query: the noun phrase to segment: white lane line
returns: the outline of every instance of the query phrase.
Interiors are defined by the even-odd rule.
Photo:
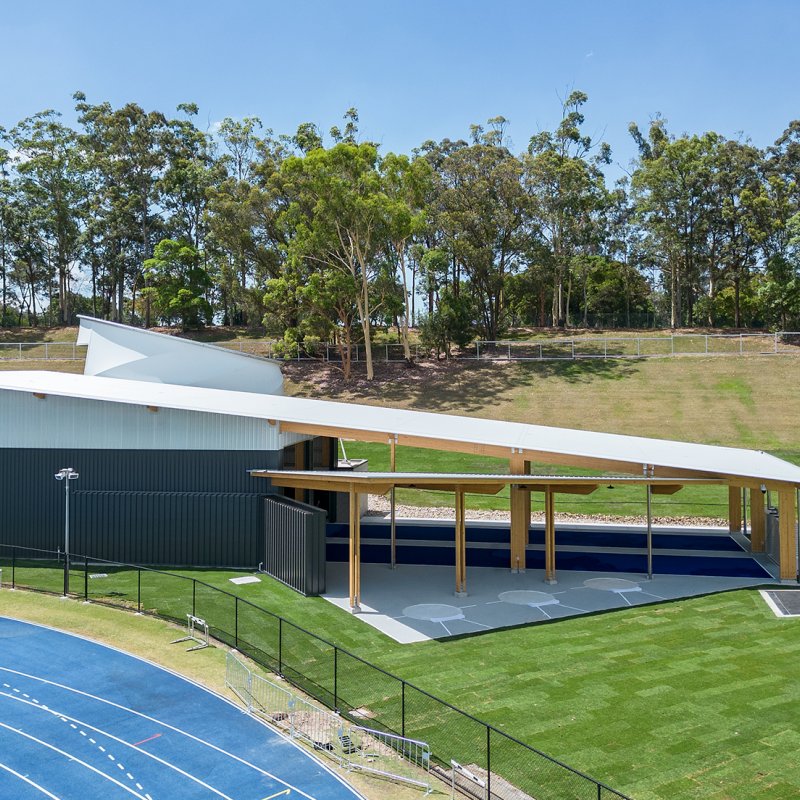
[[[170,724],[126,706],[70,686],[53,681],[31,674],[5,667],[0,667],[0,671],[20,676],[88,698],[118,709],[147,720],[184,736],[196,742],[224,755],[241,764],[248,767],[290,789],[308,800],[317,800],[314,796],[291,784],[287,781],[260,767],[212,743]],[[286,740],[271,730],[267,729],[282,742]],[[310,758],[303,750],[298,747],[298,751],[306,758]],[[100,731],[89,725],[84,726],[90,729]],[[105,733],[111,740],[117,738]],[[174,765],[162,762],[176,769]],[[316,765],[321,764],[311,759]],[[129,744],[121,740],[117,740],[125,744]],[[335,778],[335,773],[331,773]],[[352,793],[352,788],[348,786]],[[139,752],[148,752],[143,750]]]
[[[49,791],[39,784],[36,783],[29,778],[21,774],[9,767],[1,763],[0,764],[0,768],[8,772],[34,788],[52,800],[61,800],[61,798]]]
[[[72,754],[60,749],[49,743],[23,731],[15,728],[0,721],[0,727],[5,729],[14,734],[19,735],[55,752],[64,757],[69,761],[76,763],[95,773],[99,776],[115,784],[141,800],[146,800],[143,796],[126,785],[91,765],[83,761]]]
[[[74,720],[84,727],[113,741],[125,747],[131,748],[137,752],[178,773],[184,777],[196,783],[224,800],[235,800],[191,773],[187,772],[176,765],[142,749],[138,748],[114,735],[90,725],[83,720]],[[34,706],[29,702],[0,691],[0,696],[29,705],[34,708],[41,709],[41,706]],[[107,752],[107,758],[112,762],[116,762],[115,756]],[[49,712],[62,719],[60,712]],[[107,749],[98,745],[99,750],[105,753]],[[315,800],[312,796],[309,800]]]

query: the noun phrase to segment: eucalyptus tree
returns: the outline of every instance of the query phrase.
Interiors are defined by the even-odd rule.
[[[733,325],[738,328],[742,326],[742,292],[749,282],[758,258],[758,234],[756,230],[756,221],[748,199],[760,191],[760,169],[763,153],[749,143],[733,140],[720,140],[713,152],[714,182],[712,186],[712,229],[720,231],[718,236],[714,232],[710,237],[715,244],[719,238],[719,247],[714,246],[724,282],[733,288]],[[712,309],[716,293],[715,266],[713,258],[709,264],[709,293]],[[714,324],[713,316],[708,323]]]
[[[263,292],[266,281],[277,276],[280,270],[282,233],[278,222],[280,199],[276,181],[280,164],[287,155],[286,146],[268,130],[259,136],[262,124],[258,118],[250,117],[241,120],[224,119],[216,133],[221,148],[218,164],[221,171],[208,191],[208,206],[209,250],[216,255],[220,295],[224,321],[228,324],[259,324],[263,315]]]
[[[9,133],[7,138],[16,155],[15,169],[18,176],[18,191],[25,195],[30,209],[28,223],[36,226],[36,234],[41,240],[43,251],[49,256],[46,260],[53,270],[57,286],[59,322],[65,324],[71,322],[70,302],[72,271],[80,249],[80,210],[86,194],[81,160],[75,131],[62,124],[56,112],[48,110],[34,115],[18,123]]]
[[[402,290],[402,320],[398,327],[406,361],[412,361],[409,337],[409,326],[413,316],[412,307],[415,281],[409,288],[408,275],[409,263],[412,259],[410,250],[413,239],[425,231],[427,220],[425,198],[431,184],[432,172],[428,162],[421,158],[411,159],[404,155],[397,155],[390,153],[381,160],[380,169],[383,190],[387,198],[383,228],[388,260],[393,264],[393,279],[398,279]]]
[[[552,324],[562,326],[569,323],[569,298],[571,287],[571,268],[575,256],[586,251],[595,235],[595,218],[606,202],[606,189],[602,165],[610,163],[610,148],[604,143],[597,145],[582,130],[585,120],[581,109],[588,100],[587,95],[574,90],[563,102],[561,119],[555,131],[543,131],[531,137],[524,160],[524,182],[532,203],[532,213],[537,232],[546,242],[552,257]]]
[[[0,146],[0,325],[6,324],[9,317],[10,301],[10,294],[9,275],[12,263],[15,242],[19,234],[19,221],[16,206],[16,188],[11,178],[11,161],[9,151]],[[0,142],[4,139],[5,133],[4,129],[0,128]]]
[[[341,273],[336,279],[318,278],[316,284],[323,293],[332,287],[336,294],[351,291],[364,344],[367,379],[374,378],[371,341],[371,317],[376,310],[371,284],[374,279],[387,216],[388,202],[379,173],[377,148],[371,143],[352,144],[342,141],[329,149],[315,148],[302,157],[292,156],[281,164],[281,179],[291,201],[281,216],[284,225],[293,232],[287,246],[288,256],[295,264],[302,263],[310,283],[315,273]],[[350,336],[346,320],[340,317],[344,336]],[[349,347],[344,372],[349,373]]]
[[[107,235],[113,238],[113,246],[106,248],[112,255],[110,270],[116,294],[115,317],[122,320],[126,285],[131,294],[131,318],[135,318],[137,293],[145,284],[143,266],[163,231],[160,215],[161,182],[166,166],[165,141],[169,124],[163,113],[156,111],[146,112],[139,104],[129,103],[115,110],[108,101],[92,106],[81,91],[74,95],[80,121],[85,131],[82,140],[98,179],[97,189],[102,195],[101,207],[108,224]],[[150,324],[149,306],[145,302],[145,326]]]
[[[221,177],[221,165],[215,160],[212,141],[208,135],[197,128],[193,120],[199,111],[194,103],[184,103],[179,105],[177,110],[185,115],[181,118],[169,120],[164,136],[165,168],[160,181],[161,205],[166,215],[165,227],[171,237],[188,241],[199,251],[203,248],[207,224],[206,213],[209,191]]]
[[[472,126],[473,143],[442,144],[441,149],[446,154],[436,169],[437,195],[436,223],[442,232],[443,245],[453,258],[452,292],[455,298],[460,293],[462,270],[479,310],[483,329],[488,340],[496,339],[505,321],[504,289],[507,278],[519,268],[521,255],[526,243],[526,231],[530,210],[529,198],[522,186],[523,165],[503,143],[502,132],[505,121],[502,117],[491,120],[488,133],[480,126]]]
[[[711,202],[710,188],[713,182],[713,153],[719,138],[713,133],[675,138],[668,134],[664,120],[658,117],[651,124],[646,138],[635,124],[631,124],[630,131],[639,148],[639,159],[632,176],[633,197],[639,220],[663,257],[662,274],[666,277],[665,288],[670,301],[670,324],[674,329],[685,322],[690,325],[694,323],[693,308],[701,286],[707,257],[706,250]]]

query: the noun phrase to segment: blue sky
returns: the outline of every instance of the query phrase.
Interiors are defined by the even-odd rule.
[[[800,36],[800,0],[737,0],[569,2],[445,0],[310,1],[103,0],[4,2],[0,27],[0,124],[9,127],[26,115],[51,106],[73,121],[71,94],[80,88],[90,102],[135,103],[169,112],[181,101],[198,102],[202,127],[228,116],[256,115],[277,132],[293,132],[301,121],[313,121],[327,131],[350,105],[359,107],[362,136],[381,142],[384,150],[409,151],[427,138],[466,137],[469,124],[500,114],[510,119],[509,133],[515,149],[523,150],[532,134],[557,124],[560,97],[574,87],[588,93],[587,132],[611,143],[615,160],[625,167],[636,152],[626,128],[633,119],[643,126],[659,111],[674,132],[714,130],[731,137],[742,131],[761,147],[770,144],[800,111],[797,59]]]

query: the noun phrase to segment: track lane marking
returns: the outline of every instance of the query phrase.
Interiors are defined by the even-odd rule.
[[[39,784],[35,782],[26,776],[21,774],[15,770],[4,764],[0,763],[0,768],[8,772],[31,786],[52,800],[61,800],[60,797],[52,793]]]
[[[20,676],[82,696],[89,698],[147,720],[184,736],[196,742],[222,754],[252,769],[286,787],[308,800],[317,800],[314,796],[307,793],[283,779],[243,758],[186,731],[162,721],[157,718],[115,702],[92,694],[88,692],[28,673],[6,667],[0,667],[0,671]],[[303,757],[320,766],[326,767],[308,756],[303,750],[298,747],[298,751]],[[271,735],[282,741],[286,741],[283,736],[267,728]],[[339,781],[348,788],[356,799],[360,796],[342,780]],[[157,758],[145,750],[139,751],[151,757]],[[238,712],[245,715],[243,710],[234,705]],[[131,746],[126,742],[120,739],[121,743]],[[117,738],[108,734],[104,734],[113,739]],[[98,730],[87,725],[85,727]]]
[[[157,733],[153,735],[138,742],[132,744],[133,747],[138,747],[143,744],[149,742],[158,738],[162,736],[162,733]]]
[[[223,792],[210,785],[191,773],[187,772],[176,765],[147,751],[136,748],[137,752],[178,773],[184,777],[198,784],[209,791],[217,795],[224,800],[235,800]],[[134,746],[122,739],[99,728],[97,728],[79,719],[64,716],[59,712],[48,710],[52,715],[57,717],[63,721],[73,720],[79,723],[84,727],[113,741],[125,747],[133,748]],[[42,706],[36,705],[4,692],[0,692],[0,697],[5,697],[41,710]],[[98,745],[98,748],[101,752],[106,753],[108,759],[113,763],[117,763],[115,756],[107,752],[105,748]],[[149,797],[145,794],[145,799]]]
[[[84,761],[69,753],[45,741],[23,731],[15,728],[0,721],[0,728],[3,728],[16,735],[21,736],[61,755],[69,761],[76,763],[85,768],[95,773],[101,777],[115,784],[141,800],[146,800],[145,797],[116,779]]]

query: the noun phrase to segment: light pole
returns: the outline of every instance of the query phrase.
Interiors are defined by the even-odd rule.
[[[69,571],[70,567],[69,552],[69,531],[70,515],[69,510],[70,482],[79,478],[79,474],[72,467],[64,468],[55,474],[55,479],[59,481],[64,481],[65,491],[65,544],[64,551],[65,555],[64,570],[64,597],[67,597],[69,592]]]

